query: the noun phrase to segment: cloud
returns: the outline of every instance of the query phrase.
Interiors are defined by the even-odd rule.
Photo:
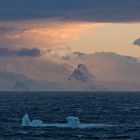
[[[71,59],[70,56],[62,56],[62,60],[66,61]]]
[[[17,56],[23,57],[26,56],[33,57],[37,57],[41,55],[41,54],[40,50],[35,48],[31,49],[24,48],[18,51],[17,52]]]
[[[7,48],[0,48],[0,56],[3,57],[7,57],[16,56],[16,51],[15,50],[11,50]]]
[[[69,58],[67,59],[63,59],[64,61],[65,62],[70,65],[75,67],[76,66],[79,64],[85,64],[90,70],[93,74],[95,74],[98,80],[108,81],[112,81],[117,82],[117,81],[122,82],[132,82],[136,83],[138,81],[139,84],[140,80],[140,72],[139,74],[140,68],[140,62],[138,58],[130,56],[120,55],[115,53],[109,52],[95,52],[97,53],[92,53],[88,54],[83,57],[79,56],[80,57],[73,57],[73,54],[66,56]]]
[[[128,61],[137,62],[138,62],[138,58],[130,56],[124,56],[124,59],[125,57]]]
[[[24,46],[27,46],[27,48],[36,48],[43,49],[45,50],[49,48],[50,49],[55,46],[57,46],[59,49],[59,53],[60,51],[60,45],[62,48],[62,45],[65,46],[70,42],[73,40],[77,40],[84,36],[91,33],[89,32],[93,29],[104,25],[103,23],[99,23],[81,22],[66,22],[53,20],[51,21],[43,20],[39,21],[35,20],[36,21],[28,20],[30,21],[25,21],[19,22],[21,21],[11,22],[0,22],[0,43],[1,41],[0,47],[7,46],[14,47],[16,46],[20,46],[20,48],[24,48]],[[69,49],[67,46],[67,50]]]
[[[137,57],[122,55],[120,55],[116,53],[112,52],[101,52],[89,53],[85,53],[78,51],[77,52],[69,53],[71,54],[62,57],[62,59],[65,60],[75,60],[76,63],[77,63],[76,61],[82,61],[90,59],[92,60],[92,57],[98,56],[102,57],[100,56],[107,58],[111,57],[114,58],[112,57],[122,59],[122,61],[137,62],[138,62],[138,58]],[[63,59],[64,58],[70,58],[68,59]],[[76,58],[75,56],[76,54]]]
[[[35,48],[31,49],[23,48],[19,50],[15,50],[6,48],[0,48],[0,57],[38,57],[42,55],[41,51]]]
[[[85,21],[106,22],[117,22],[140,21],[140,7],[139,9],[140,1],[138,0],[58,0],[30,0],[26,1],[22,0],[12,0],[0,0],[0,20],[10,20],[41,19],[60,18],[66,20],[76,20]]]
[[[136,39],[133,43],[135,45],[140,46],[140,38]]]
[[[23,29],[16,27],[6,27],[2,26],[1,28],[0,26],[0,34],[12,33],[16,33],[25,31],[25,29]]]
[[[79,51],[76,52],[73,52],[73,54],[79,56],[80,57],[81,56],[85,56],[87,54]]]
[[[61,60],[68,61],[76,59],[83,59],[83,58],[88,56],[89,54],[84,53],[80,51],[75,51],[77,52],[68,53],[68,54],[61,57],[60,56]]]

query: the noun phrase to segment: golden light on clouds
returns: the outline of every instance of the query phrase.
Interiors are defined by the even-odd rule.
[[[28,44],[28,43],[34,45],[38,45],[42,48],[51,47],[58,45],[64,44],[69,42],[70,41],[74,39],[74,40],[78,39],[82,36],[89,34],[91,30],[97,27],[103,25],[99,23],[64,23],[58,22],[58,23],[51,25],[46,25],[46,27],[39,27],[27,29],[24,31],[19,33],[15,33],[12,37],[14,39],[22,41],[22,40]]]
[[[70,53],[76,51],[80,51],[86,53],[101,52],[99,51],[108,52],[113,52],[124,55],[139,56],[139,47],[133,46],[133,41],[139,37],[140,33],[139,27],[140,25],[139,23],[135,23],[130,24],[124,23],[105,23],[83,22],[67,21],[54,19],[52,20],[32,20],[12,22],[0,22],[0,47],[21,48],[38,48],[44,52],[50,52],[56,55],[62,55]]]
[[[62,55],[70,51],[73,46],[69,46],[70,43],[74,41],[80,41],[81,37],[86,36],[91,34],[95,28],[105,25],[102,23],[80,22],[76,22],[72,21],[68,22],[69,21],[59,21],[55,20],[49,21],[35,21],[29,20],[31,21],[22,21],[24,22],[18,21],[19,22],[0,23],[0,31],[3,31],[0,34],[1,47],[10,46],[11,48],[15,47],[16,48],[38,48],[43,51],[45,51],[49,49],[51,49],[55,52],[52,53],[59,53],[59,55]]]

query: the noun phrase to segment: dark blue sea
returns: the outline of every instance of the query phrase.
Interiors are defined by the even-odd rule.
[[[15,92],[17,93],[11,92],[8,93],[4,92],[0,94],[0,140],[140,140],[140,93],[136,92],[92,92],[81,92],[57,92],[48,93],[42,92],[24,92],[26,93]],[[96,123],[101,124],[106,124],[101,128],[91,128],[83,129],[75,128],[77,129],[64,128],[46,127],[42,128],[36,127],[21,127],[21,119],[26,112],[31,119],[40,119],[47,123],[65,123],[66,116],[74,116],[78,117],[82,123],[92,124]],[[112,125],[115,127],[108,127],[108,125]]]

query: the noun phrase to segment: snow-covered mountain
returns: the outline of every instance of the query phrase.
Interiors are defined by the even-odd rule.
[[[54,61],[50,59],[30,58],[7,58],[1,57],[0,62],[0,91],[4,90],[29,91],[36,91],[40,90],[45,91],[83,91],[106,90],[140,90],[140,62],[136,58],[125,56],[119,55],[112,53],[97,53],[93,54],[83,55],[79,57],[70,58],[72,59],[65,61]]]
[[[94,84],[94,76],[91,74],[86,66],[82,64],[78,65],[78,69],[68,64],[61,63],[49,60],[49,61],[39,59],[41,60],[30,58],[26,59],[26,58],[22,59],[8,58],[5,59],[3,57],[0,61],[0,72],[1,78],[0,76],[0,90],[16,90],[21,91],[19,90],[28,91],[34,91],[38,90],[49,91],[79,91],[90,90],[91,88],[95,88]],[[77,80],[78,76],[82,76],[80,80]],[[78,70],[81,75],[78,75]],[[69,77],[70,78],[72,79],[70,81]],[[75,70],[75,74],[73,73]],[[3,86],[1,86],[1,85],[5,85]]]
[[[6,91],[4,90],[9,91],[26,91],[39,90],[39,84],[33,80],[27,78],[25,75],[17,73],[8,72],[4,71],[0,71],[0,91]]]
[[[99,89],[108,90],[119,90],[128,91],[140,90],[140,63],[139,59],[134,57],[121,55],[115,53],[109,52],[99,52],[95,53],[87,54],[80,56],[79,55],[77,56],[72,54],[67,61],[68,64],[75,66],[77,66],[77,64],[82,63],[86,65],[90,71],[91,73],[95,75],[97,80],[98,80],[98,86],[99,84],[101,88]]]

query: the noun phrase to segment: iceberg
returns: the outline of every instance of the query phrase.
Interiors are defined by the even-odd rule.
[[[41,120],[39,120],[35,119],[31,121],[28,115],[29,114],[25,114],[22,119],[22,126],[30,126],[39,127],[44,125],[43,121]]]
[[[28,115],[29,114],[25,114],[22,119],[22,126],[31,126],[31,122]]]
[[[71,128],[73,129],[78,128],[82,129],[91,128],[101,128],[108,127],[112,127],[115,125],[99,124],[85,124],[81,123],[78,117],[73,116],[69,116],[66,118],[67,122],[68,123],[55,123],[45,124],[42,120],[36,119],[35,119],[31,121],[28,115],[29,114],[25,114],[22,119],[22,123],[21,126],[26,127],[50,127],[65,128]]]
[[[78,117],[70,116],[66,118],[67,122],[67,124],[66,125],[70,127],[77,128],[75,127],[79,127],[80,123],[80,121]]]

